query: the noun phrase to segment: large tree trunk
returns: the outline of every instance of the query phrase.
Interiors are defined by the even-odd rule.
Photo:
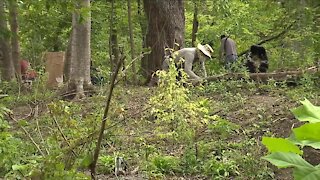
[[[8,30],[6,18],[5,13],[5,6],[4,1],[0,1],[0,61],[1,75],[3,80],[9,81],[15,78],[14,69],[14,67],[12,62],[12,58],[10,44],[10,31]]]
[[[12,55],[12,59],[14,66],[16,75],[19,81],[21,80],[21,68],[19,63],[20,59],[20,51],[19,38],[18,31],[19,33],[18,16],[18,7],[17,0],[9,0],[9,6],[10,22],[11,32],[12,34],[11,39]]]
[[[84,92],[84,88],[91,87],[90,69],[91,53],[90,43],[91,27],[91,19],[90,12],[87,14],[80,14],[77,12],[82,12],[76,10],[73,14],[72,24],[73,24],[71,52],[71,61],[70,74],[69,87],[76,90],[76,98],[81,98],[85,96]],[[84,8],[90,8],[90,0],[82,0],[80,4],[76,7],[79,9]]]
[[[147,63],[145,68],[150,78],[153,72],[160,69],[165,54],[164,49],[167,48],[171,48],[176,50],[182,48],[184,45],[185,18],[184,13],[184,4],[183,0],[163,0],[159,1],[153,0],[144,0],[144,8],[148,21],[148,30],[146,39],[146,43],[147,47],[151,48],[151,53],[145,57]],[[176,46],[177,43],[180,46]]]

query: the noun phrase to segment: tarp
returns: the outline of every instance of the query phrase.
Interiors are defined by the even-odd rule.
[[[63,83],[63,73],[64,65],[65,53],[63,52],[46,52],[44,55],[44,57],[46,65],[46,71],[48,74],[47,87],[52,89],[60,87]]]

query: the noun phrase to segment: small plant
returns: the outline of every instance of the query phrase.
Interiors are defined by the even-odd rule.
[[[165,155],[154,155],[151,157],[151,161],[148,163],[147,167],[148,171],[152,171],[156,173],[163,174],[172,174],[178,172],[180,168],[180,162],[179,158],[173,156]]]
[[[316,166],[312,165],[301,157],[304,152],[300,149],[305,146],[309,146],[316,149],[320,149],[320,107],[312,105],[308,100],[300,101],[303,105],[299,107],[292,110],[292,112],[299,121],[304,122],[308,122],[303,125],[292,130],[293,132],[289,138],[283,138],[263,137],[262,142],[267,148],[270,154],[262,158],[266,160],[273,164],[279,168],[293,168],[293,175],[296,180],[309,180],[320,179],[320,164]]]

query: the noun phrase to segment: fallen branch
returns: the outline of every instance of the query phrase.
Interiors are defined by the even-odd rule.
[[[267,42],[278,38],[282,36],[287,33],[296,22],[295,20],[294,22],[293,22],[281,32],[280,33],[276,35],[261,41],[255,44],[257,45],[261,45]],[[239,53],[238,57],[239,55],[239,57],[249,52],[249,49],[248,49],[240,53]]]
[[[204,79],[209,82],[211,81],[215,81],[231,79],[240,79],[249,78],[255,81],[260,81],[267,82],[267,80],[272,79],[276,80],[277,81],[283,81],[288,79],[297,77],[301,76],[306,73],[315,73],[319,71],[319,69],[315,67],[312,67],[305,70],[289,71],[282,72],[266,73],[248,73],[250,74],[242,73],[229,73],[216,76],[211,76]]]

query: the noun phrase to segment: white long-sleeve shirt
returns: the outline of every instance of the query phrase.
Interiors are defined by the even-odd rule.
[[[177,51],[173,54],[174,62],[177,64],[179,64],[181,60],[183,61],[184,69],[184,70],[191,80],[192,79],[198,79],[196,80],[202,79],[192,71],[193,64],[198,61],[199,61],[200,64],[205,77],[207,76],[204,62],[205,60],[205,58],[200,51],[199,54],[197,48],[193,47],[194,48],[184,48]],[[168,58],[164,60],[162,67],[165,71],[166,70],[169,68],[169,60]]]

